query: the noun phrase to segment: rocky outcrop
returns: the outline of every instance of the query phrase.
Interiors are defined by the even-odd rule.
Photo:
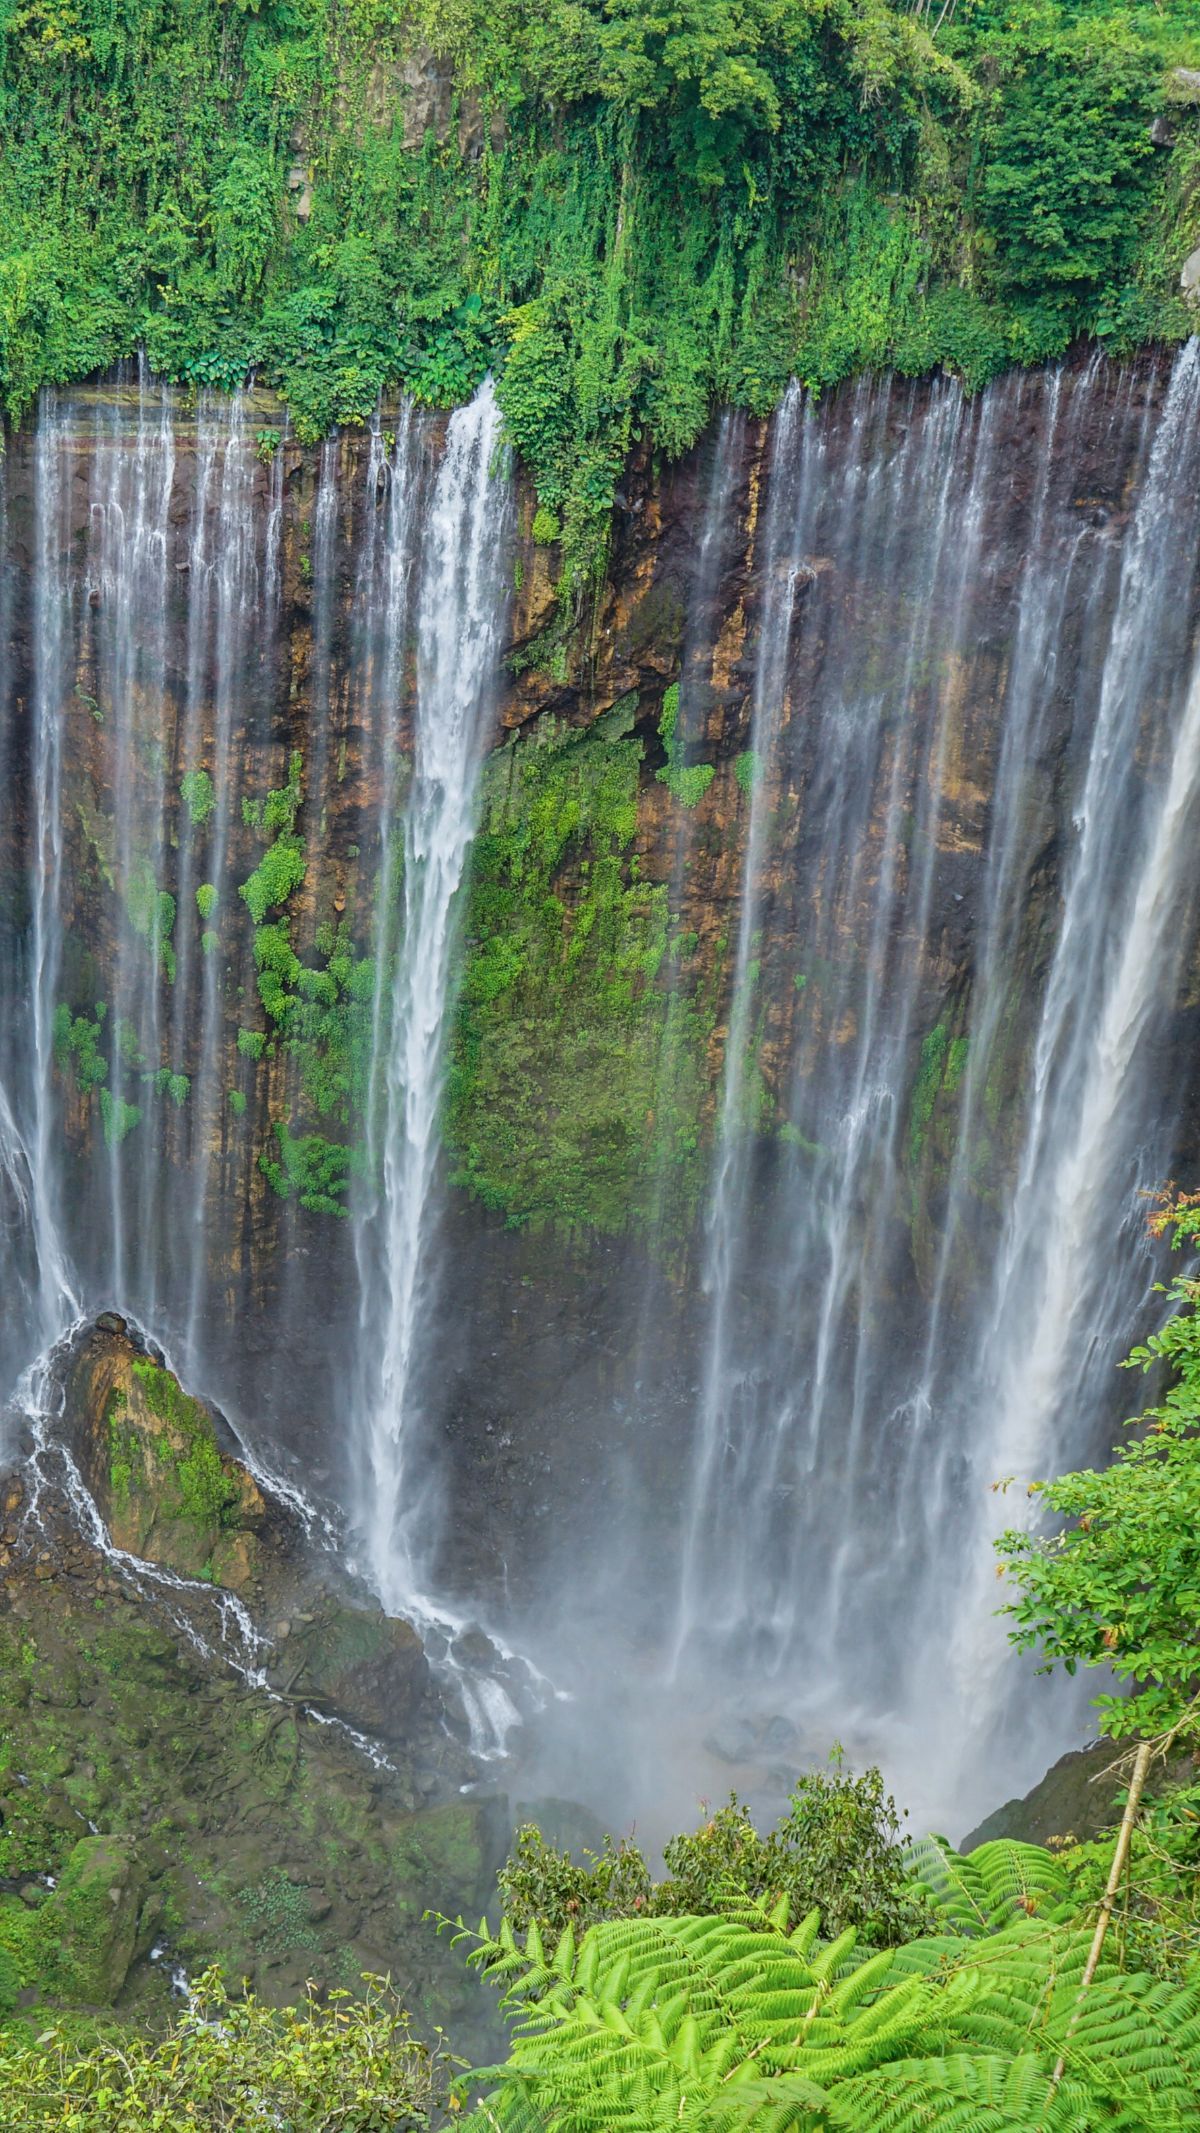
[[[190,1578],[204,1577],[237,1591],[252,1591],[262,1574],[262,1537],[270,1522],[267,1501],[249,1471],[222,1442],[218,1417],[200,1400],[185,1393],[172,1373],[130,1334],[124,1319],[107,1313],[76,1346],[65,1388],[64,1420],[70,1445],[116,1547]],[[277,1507],[274,1521],[276,1540],[287,1521]]]
[[[63,1434],[116,1548],[182,1577],[232,1591],[251,1608],[262,1635],[270,1684],[381,1741],[401,1745],[444,1712],[419,1636],[409,1621],[387,1615],[345,1572],[334,1555],[315,1554],[298,1513],[257,1481],[233,1449],[233,1436],[220,1414],[184,1389],[159,1356],[117,1314],[106,1313],[78,1339],[65,1374]]]
[[[3,1483],[0,1555],[0,2004],[153,2009],[166,2000],[172,1964],[196,1971],[214,1960],[279,2004],[294,1999],[307,1981],[356,1989],[363,1972],[390,1973],[425,2026],[452,2016],[471,2050],[495,2050],[490,2002],[423,1920],[430,1909],[479,1915],[489,1906],[513,1822],[503,1795],[477,1788],[478,1773],[439,1697],[412,1625],[387,1617],[316,1552],[223,1442],[221,1418],[189,1396],[129,1331],[111,1318],[85,1332],[67,1369],[66,1436],[103,1497],[150,1553],[127,1559],[96,1543],[55,1444],[46,1449],[35,1492],[28,1477]],[[199,1578],[190,1568],[212,1531],[176,1477],[201,1441],[224,1508],[253,1546],[249,1567],[220,1547],[239,1538],[236,1524],[220,1529]],[[223,1618],[216,1570],[231,1563],[241,1598],[262,1624],[262,1646],[249,1652]],[[119,1455],[137,1475],[127,1488],[108,1471],[112,1393],[119,1391]]]
[[[964,1837],[958,1849],[965,1852],[982,1843],[1003,1837],[1043,1845],[1084,1842],[1111,1828],[1120,1816],[1120,1805],[1128,1786],[1130,1759],[1137,1743],[1101,1740],[1063,1755],[1027,1795],[1007,1801]],[[1173,1754],[1166,1767],[1157,1771],[1151,1790],[1159,1791],[1196,1780],[1191,1752]]]
[[[149,1950],[147,1931],[159,1909],[147,1902],[146,1876],[135,1844],[129,1840],[97,1835],[82,1838],[66,1855],[61,1874],[25,1878],[16,1894],[0,1895],[0,1982],[10,1967],[8,2000],[18,2005],[46,1997],[88,2007],[110,2007],[119,1999],[136,1954]],[[49,1799],[43,1804],[47,1820],[53,1827],[53,1809]]]
[[[420,1636],[412,1624],[364,1604],[352,1608],[327,1594],[308,1592],[306,1605],[275,1625],[276,1652],[269,1677],[317,1707],[339,1717],[385,1743],[403,1742],[411,1727],[414,1714],[432,1694],[431,1676]]]

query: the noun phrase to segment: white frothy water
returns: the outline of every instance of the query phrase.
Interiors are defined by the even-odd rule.
[[[989,1534],[999,1518],[990,1480],[1053,1471],[1094,1446],[1098,1418],[1112,1411],[1115,1363],[1143,1326],[1152,1272],[1136,1195],[1168,1165],[1180,1090],[1146,1084],[1147,1045],[1173,1002],[1195,889],[1192,859],[1200,788],[1200,685],[1187,615],[1200,552],[1193,500],[1200,467],[1200,356],[1194,343],[1178,359],[1164,404],[1137,413],[1128,376],[1002,382],[972,406],[941,386],[915,419],[900,386],[865,382],[846,395],[836,426],[792,394],[775,420],[751,743],[763,763],[752,795],[709,1222],[708,1335],[679,1582],[675,1667],[728,1668],[768,1708],[865,1716],[927,1802],[972,1799],[1038,1772],[1055,1730],[1007,1740],[1004,1774],[992,1756],[1008,1693]],[[779,1090],[789,1114],[770,1178],[756,1127],[765,967],[782,990],[794,956],[796,1005]],[[1085,424],[1101,463],[1135,440],[1135,511],[1116,541],[1076,501]],[[1043,429],[1031,492],[1012,503],[995,440],[1026,394]],[[1019,508],[1025,528],[1016,583],[1002,605],[992,515]],[[1061,889],[1048,954],[1038,955],[1036,878],[1057,835]],[[967,925],[968,994],[938,998],[939,940]],[[974,835],[983,855],[978,907],[959,918],[952,884]],[[911,1719],[918,1706],[956,1759],[924,1777]],[[999,730],[972,730],[971,664],[979,659],[999,707]],[[1046,774],[1067,705],[1069,791],[1059,800]],[[943,1186],[937,1167],[939,1117],[954,1121]]]
[[[508,489],[492,465],[499,447],[500,417],[490,379],[448,423],[445,449],[425,515],[416,615],[417,675],[412,778],[403,821],[403,929],[394,972],[378,1140],[382,1190],[364,1289],[362,1321],[371,1377],[363,1417],[366,1451],[363,1523],[371,1572],[388,1607],[405,1608],[419,1591],[431,1497],[420,1422],[419,1339],[430,1309],[431,1253],[440,1116],[457,931],[457,902],[475,826],[478,777],[487,741],[501,625]]]
[[[410,519],[419,476],[403,426],[390,463],[376,433],[368,480],[389,485],[380,559],[368,558],[369,576],[382,583],[384,627],[376,655],[383,684],[399,685],[403,626],[415,604],[416,676],[411,775],[397,838],[391,826],[398,767],[384,755],[383,867],[378,911],[374,1053],[368,1114],[368,1170],[372,1186],[357,1224],[363,1370],[359,1401],[364,1496],[360,1517],[368,1572],[386,1607],[416,1620],[433,1662],[462,1695],[473,1751],[485,1759],[501,1753],[521,1714],[504,1684],[488,1666],[462,1660],[454,1648],[470,1624],[426,1591],[438,1507],[439,1461],[424,1428],[421,1345],[434,1311],[439,1130],[458,934],[460,895],[475,827],[478,780],[488,740],[504,614],[510,488],[499,465],[501,416],[489,378],[469,405],[450,416],[442,458],[424,503],[414,602]],[[536,1675],[514,1653],[489,1638],[498,1660],[532,1684]]]
[[[1200,650],[1193,651],[1182,707],[1156,750],[1162,757],[1132,856],[1124,850],[1125,779],[1135,761],[1163,628],[1157,597],[1165,545],[1180,539],[1180,517],[1192,515],[1200,417],[1200,342],[1191,342],[1177,363],[1124,560],[1084,788],[1072,811],[1075,837],[1037,1040],[1022,1152],[994,1281],[993,1313],[982,1349],[980,1407],[988,1420],[973,1459],[978,1477],[1035,1479],[1054,1467],[1081,1381],[1091,1383],[1093,1347],[1110,1348],[1112,1326],[1129,1326],[1146,1297],[1149,1263],[1136,1249],[1140,1193],[1160,1183],[1167,1150],[1146,1109],[1139,1063],[1153,1018],[1173,997],[1186,935],[1179,922],[1184,894],[1194,884],[1196,835],[1200,819]],[[990,1550],[979,1546],[980,1571],[963,1608],[953,1656],[962,1695],[977,1697],[997,1671],[1001,1648],[989,1630]],[[984,1535],[1021,1519],[1022,1493],[978,1521]]]

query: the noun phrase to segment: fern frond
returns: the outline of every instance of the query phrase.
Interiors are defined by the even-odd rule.
[[[956,1853],[944,1838],[932,1836],[917,1841],[910,1856],[912,1876],[950,1930],[972,1937],[996,1931],[1019,1916],[1039,1917],[1060,1923],[1069,1913],[1073,1899],[1070,1881],[1060,1861],[1044,1848],[1011,1840],[992,1840],[966,1855]]]
[[[536,1939],[521,1952],[528,1978],[544,1983],[540,1998],[515,1987],[520,2012],[511,2057],[472,2124],[484,2133],[750,2133],[952,2133],[1195,2133],[1200,2124],[1200,1988],[1127,1975],[1103,1963],[1081,1995],[1090,1935],[1020,1913],[1003,1930],[982,1936],[939,1935],[853,1964],[846,1942],[820,1950],[806,1925],[789,1935],[725,1915],[608,1921],[592,1927],[579,1948],[560,1942],[552,1974]]]
[[[1097,2117],[1094,2098],[1070,2078],[1053,2086],[1047,2066],[1033,2054],[1011,2059],[998,2055],[955,2055],[899,2061],[843,2084],[828,2097],[826,2124],[839,2133],[917,2133],[935,2127],[938,2133],[1096,2133],[1108,2121]]]

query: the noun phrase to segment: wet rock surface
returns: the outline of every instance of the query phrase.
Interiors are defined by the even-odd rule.
[[[491,2004],[423,1918],[428,1910],[479,1915],[489,1906],[513,1821],[503,1794],[479,1787],[479,1770],[447,1716],[413,1626],[385,1616],[329,1564],[331,1590],[298,1521],[223,1447],[220,1419],[196,1400],[185,1422],[208,1446],[226,1520],[199,1576],[193,1570],[201,1525],[178,1514],[178,1400],[189,1398],[123,1323],[110,1317],[85,1332],[67,1366],[63,1438],[128,1541],[144,1540],[147,1556],[126,1563],[85,1531],[53,1450],[0,1488],[0,1715],[7,1750],[0,1776],[0,1962],[11,1961],[24,2002],[136,2008],[149,2015],[166,2004],[172,1967],[195,1971],[215,1959],[276,2003],[292,1999],[307,1980],[354,1989],[364,1971],[389,1972],[423,2024],[454,2018],[456,2034],[492,2049]],[[126,1491],[107,1468],[113,1391],[121,1391],[119,1449],[139,1473]],[[222,1607],[232,1585],[262,1631],[262,1649],[248,1650]],[[231,1546],[241,1537],[254,1544],[244,1561]],[[170,1395],[145,1370],[170,1379]]]
[[[1120,1818],[1121,1802],[1128,1785],[1130,1762],[1136,1743],[1100,1740],[1061,1756],[1029,1793],[1004,1803],[964,1837],[957,1848],[964,1852],[992,1839],[1007,1838],[1042,1845],[1058,1842],[1083,1842],[1112,1827]],[[1150,1789],[1157,1792],[1196,1780],[1192,1754],[1174,1754],[1156,1774]]]

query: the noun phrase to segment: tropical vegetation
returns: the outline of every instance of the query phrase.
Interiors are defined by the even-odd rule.
[[[1031,1492],[1055,1520],[1050,1530],[1012,1529],[997,1544],[1005,1569],[1021,1590],[1008,1609],[1016,1624],[1012,1639],[1021,1649],[1041,1648],[1044,1669],[1104,1668],[1122,1686],[1095,1699],[1102,1731],[1114,1738],[1172,1732],[1200,1718],[1200,1282],[1187,1270],[1165,1287],[1164,1321],[1130,1356],[1125,1367],[1167,1382],[1162,1398],[1134,1418],[1110,1465],[1032,1484]],[[1194,1252],[1200,1233],[1200,1195],[1167,1196],[1152,1220],[1153,1231]]]
[[[200,388],[237,386],[252,374],[284,392],[300,437],[367,417],[385,387],[449,404],[494,368],[508,425],[537,483],[539,537],[557,543],[563,601],[573,605],[601,567],[620,468],[639,437],[674,455],[695,439],[715,398],[765,411],[793,373],[818,390],[863,366],[949,367],[975,386],[1007,364],[1053,357],[1082,333],[1113,349],[1187,332],[1179,269],[1199,236],[1195,181],[1200,152],[1200,3],[1117,0],[946,0],[538,0],[1,0],[0,22],[0,402],[18,417],[45,381],[76,379],[142,349],[154,371]]]
[[[1102,1961],[1087,1978],[1093,1933],[1084,1923],[1060,1922],[1069,1906],[1068,1878],[1047,1853],[1001,1840],[964,1860],[933,1840],[926,1851],[935,1930],[894,1950],[863,1952],[854,1929],[824,1940],[817,1910],[793,1923],[787,1899],[704,1915],[595,1923],[579,1941],[569,1925],[551,1950],[533,1925],[522,1948],[507,1924],[496,1938],[480,1935],[471,1959],[504,1985],[517,2032],[508,2061],[480,2077],[493,2083],[470,2120],[474,2128],[581,2132],[602,2126],[644,2133],[669,2125],[722,2133],[752,2127],[759,2133],[935,2127],[970,2133],[1050,2133],[1107,2127],[1178,2133],[1195,2124],[1200,2078],[1200,1980],[1156,1980]]]

